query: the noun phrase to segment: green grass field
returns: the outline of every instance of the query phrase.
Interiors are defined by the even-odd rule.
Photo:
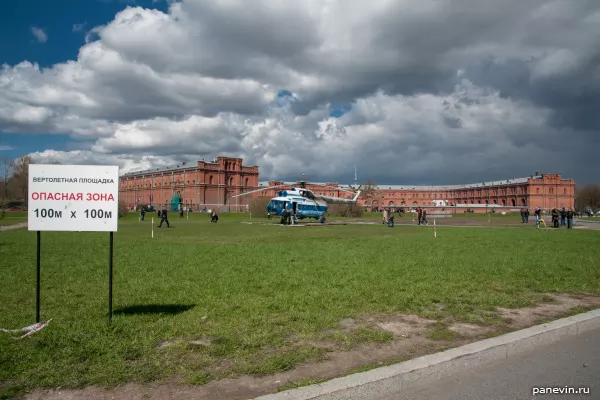
[[[27,220],[27,212],[15,211],[9,211],[11,212],[6,212],[4,218],[0,218],[0,226],[12,225],[24,222],[28,221]]]
[[[223,216],[218,224],[210,224],[208,214],[190,214],[190,220],[171,215],[171,228],[156,229],[152,240],[150,220],[139,222],[133,214],[122,220],[115,236],[114,316],[112,325],[107,324],[108,233],[78,233],[42,232],[41,299],[42,320],[53,319],[49,327],[22,341],[0,333],[0,397],[9,397],[33,387],[75,387],[93,384],[112,385],[130,381],[143,382],[171,378],[194,384],[237,374],[269,374],[322,358],[325,350],[289,338],[318,339],[345,318],[373,313],[404,312],[432,318],[450,317],[461,322],[500,324],[494,312],[496,307],[520,307],[540,300],[545,292],[600,294],[600,271],[599,232],[580,230],[537,230],[530,226],[510,228],[481,228],[437,227],[438,239],[433,238],[432,227],[367,225],[324,226],[299,228],[243,224],[248,216]],[[20,229],[0,233],[0,328],[18,328],[35,322],[35,233]],[[390,340],[386,332],[364,329],[345,338],[350,345],[368,341]],[[443,311],[430,311],[433,304],[443,304]]]

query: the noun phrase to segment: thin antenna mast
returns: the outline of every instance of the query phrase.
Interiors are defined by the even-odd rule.
[[[355,163],[354,174],[354,181],[356,187],[357,184],[357,167]]]

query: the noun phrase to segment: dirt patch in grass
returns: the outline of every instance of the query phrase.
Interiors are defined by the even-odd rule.
[[[519,329],[600,306],[600,296],[552,294],[546,294],[548,302],[531,307],[516,309],[497,309],[504,322],[497,325],[480,325],[453,320],[449,318],[438,320],[397,313],[372,315],[343,319],[337,328],[324,332],[316,338],[289,337],[294,345],[327,350],[322,361],[301,365],[287,371],[264,376],[244,376],[210,381],[211,376],[225,373],[236,369],[235,360],[222,360],[219,364],[197,373],[206,375],[206,383],[201,379],[196,382],[202,386],[184,385],[176,381],[160,382],[146,385],[128,384],[110,389],[91,387],[74,390],[35,390],[25,397],[30,400],[45,399],[49,400],[58,399],[65,400],[85,398],[90,400],[151,399],[172,399],[187,398],[219,400],[224,399],[246,399],[290,388],[312,384],[336,377],[406,360],[458,346],[494,335]],[[203,341],[195,346],[210,346],[210,342]]]
[[[531,307],[516,309],[511,309],[499,308],[498,311],[507,324],[513,329],[520,329],[550,320],[556,317],[571,313],[571,311],[582,312],[588,309],[597,307],[600,303],[600,297],[596,296],[579,295],[547,294],[551,302],[541,304]]]

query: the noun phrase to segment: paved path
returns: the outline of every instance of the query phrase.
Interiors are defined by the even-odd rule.
[[[420,384],[405,390],[400,389],[392,396],[379,397],[374,393],[370,400],[480,400],[484,399],[505,400],[540,399],[548,400],[567,399],[600,399],[600,330],[595,330],[529,351],[509,358],[488,363],[474,370],[467,371],[427,384]],[[541,394],[533,395],[533,387],[576,388],[589,388],[589,394]]]
[[[600,220],[598,219],[588,219],[584,218],[582,219],[575,219],[574,224],[574,228],[585,229],[600,230]]]
[[[21,222],[23,223],[19,223],[10,225],[6,225],[0,226],[0,231],[5,231],[9,230],[25,228],[28,226],[27,222]]]

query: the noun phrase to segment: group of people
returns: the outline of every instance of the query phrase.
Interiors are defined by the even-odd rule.
[[[573,224],[574,213],[572,209],[567,210],[563,207],[560,211],[556,207],[551,211],[553,226],[555,228],[559,228],[559,218],[560,220],[560,226],[567,226],[567,229],[571,229]]]
[[[402,215],[403,210],[395,209],[397,210],[385,208],[383,210],[383,216],[382,225],[387,223],[388,227],[394,227],[394,222],[395,214]],[[427,216],[427,211],[419,206],[416,210],[415,209],[418,219],[418,225],[428,225]]]
[[[280,223],[284,225],[289,225],[298,223],[298,219],[296,215],[296,211],[297,210],[284,208],[283,210],[282,210]],[[270,215],[269,213],[269,217],[270,219]]]
[[[573,221],[575,214],[572,209],[567,209],[563,207],[562,209],[555,208],[551,210],[552,224],[553,228],[559,228],[559,226],[566,226],[568,230],[573,228]],[[538,229],[542,220],[542,213],[543,213],[541,208],[536,208],[534,212],[536,224],[536,226]],[[522,223],[528,223],[530,214],[529,210],[525,208],[521,208],[520,212]]]
[[[387,222],[388,227],[393,227],[394,225],[394,217],[395,211],[393,210],[389,210],[386,208],[384,208],[383,213],[383,219],[382,224],[386,224]]]
[[[158,227],[162,227],[162,223],[166,223],[168,228],[170,225],[168,218],[168,213],[167,209],[164,205],[161,209],[157,210],[157,215],[160,220]],[[217,223],[219,218],[217,212],[213,209],[211,212],[211,223]],[[144,221],[145,218],[146,208],[142,207],[140,214],[140,221]],[[184,218],[184,211],[181,207],[179,211],[180,218]]]

